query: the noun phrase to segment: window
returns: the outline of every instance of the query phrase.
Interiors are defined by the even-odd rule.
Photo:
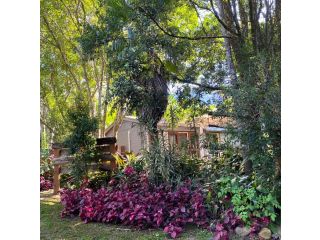
[[[220,139],[219,133],[208,133],[207,136],[209,141],[211,141],[215,143],[219,143],[219,139]]]
[[[176,135],[174,133],[170,133],[168,134],[169,140],[170,145],[175,145],[177,142]]]
[[[187,133],[179,133],[177,134],[177,138],[178,142],[177,140],[179,146],[185,145],[186,144],[188,139],[187,137]]]

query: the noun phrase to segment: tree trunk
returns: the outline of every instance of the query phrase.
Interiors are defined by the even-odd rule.
[[[223,43],[226,53],[226,59],[228,71],[228,75],[231,77],[231,81],[233,84],[234,85],[236,83],[237,79],[236,71],[232,57],[232,53],[230,40],[229,38],[225,38]],[[216,0],[216,1],[220,15],[221,20],[225,22],[226,17],[225,16],[222,0]],[[226,36],[231,35],[228,33],[230,32],[226,30],[224,26],[221,25],[221,31],[222,35]],[[232,30],[232,26],[228,26],[231,27]]]
[[[97,117],[99,122],[99,126],[98,135],[100,138],[102,135],[102,130],[104,123],[103,125],[102,118],[102,79],[100,79],[98,88],[98,108],[97,112],[98,110]]]

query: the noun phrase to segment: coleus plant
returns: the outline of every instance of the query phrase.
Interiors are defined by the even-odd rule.
[[[150,183],[145,174],[138,174],[132,169],[126,169],[126,177],[119,180],[113,179],[110,182],[108,188],[102,188],[97,191],[84,188],[77,190],[72,190],[64,189],[60,192],[61,196],[61,202],[64,208],[61,214],[62,217],[78,215],[85,222],[97,222],[123,224],[140,228],[161,228],[173,238],[176,238],[182,231],[184,226],[188,223],[193,223],[201,227],[207,227],[210,215],[205,206],[205,200],[200,188],[193,188],[190,182],[185,183],[176,189],[166,185],[156,186]]]

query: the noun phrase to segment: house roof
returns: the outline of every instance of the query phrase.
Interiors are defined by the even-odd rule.
[[[139,123],[139,122],[135,116],[125,116],[122,121],[122,122],[125,121],[137,123]],[[112,124],[107,127],[107,129],[106,129],[104,134],[107,135],[107,133],[111,130],[112,130],[113,127],[115,123],[114,121]]]
[[[137,117],[133,116],[125,116],[123,120],[124,120],[132,122],[139,123],[139,120],[138,122]]]
[[[196,127],[200,127],[200,126],[204,128],[208,131],[216,131],[214,130],[220,131],[224,131],[225,127],[229,124],[234,125],[234,124],[231,118],[225,117],[214,117],[210,115],[207,114],[202,116],[195,119],[196,125]],[[127,121],[136,123],[140,123],[139,122],[135,116],[125,116],[123,120],[123,121]],[[158,127],[168,127],[168,123],[166,122],[164,118],[163,118],[158,122]],[[191,125],[185,122],[181,122],[177,124],[177,127],[189,128],[190,126]],[[114,124],[113,122],[106,130],[105,133],[106,134],[113,128]]]
[[[224,128],[231,124],[232,125],[234,125],[234,121],[229,117],[215,117],[207,114],[200,117],[196,118],[196,121],[197,125],[204,127],[220,127]]]
[[[233,125],[233,122],[231,118],[223,117],[215,117],[205,114],[204,116],[198,117],[195,118],[195,123],[196,127],[216,127],[225,128],[229,124]],[[158,124],[159,126],[164,127],[170,125],[164,120],[166,119],[161,119]],[[190,124],[189,124],[185,122],[181,122],[176,125],[183,127],[190,127]]]

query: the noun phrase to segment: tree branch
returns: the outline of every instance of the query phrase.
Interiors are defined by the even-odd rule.
[[[201,24],[201,26],[203,30],[207,37],[208,34],[207,31],[206,31],[204,26],[203,23],[203,22],[200,16],[199,12],[197,8],[197,5],[192,1],[190,1],[193,7],[194,8],[199,19]]]
[[[177,35],[165,29],[158,23],[154,17],[141,7],[138,7],[138,10],[144,14],[146,16],[151,19],[160,30],[167,35],[175,38],[191,40],[199,40],[210,39],[227,38],[232,38],[229,36],[201,36],[195,37],[185,36]]]
[[[233,34],[237,36],[239,36],[239,34],[235,32],[224,23],[219,16],[219,15],[215,8],[213,4],[213,2],[214,1],[210,0],[210,4],[212,9],[215,16],[219,22],[223,27],[224,29]]]
[[[193,82],[187,81],[175,75],[173,75],[173,78],[177,80],[182,83],[195,85],[202,88],[212,91],[223,91],[224,89],[223,87],[217,86],[212,86],[208,85],[195,82]]]
[[[42,16],[42,17],[47,28],[56,44],[57,47],[61,55],[63,61],[73,80],[76,85],[77,88],[80,93],[82,90],[75,75],[71,69],[64,51],[63,50],[60,42],[57,37],[56,37],[54,32],[51,28],[49,23],[46,17],[44,16]]]

